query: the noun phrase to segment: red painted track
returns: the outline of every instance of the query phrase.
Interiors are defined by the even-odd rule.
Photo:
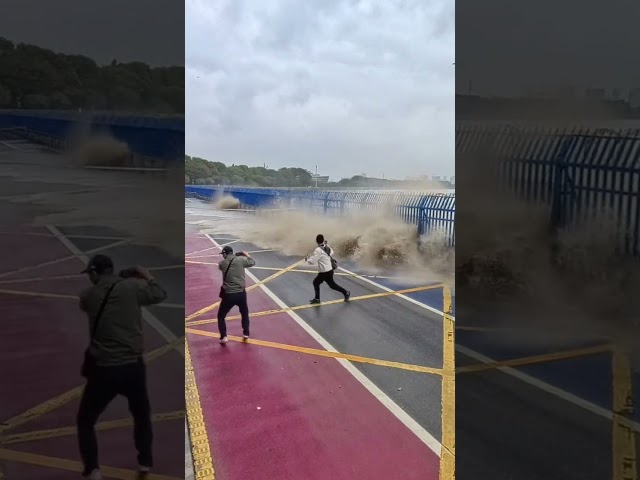
[[[0,410],[4,421],[82,384],[79,368],[88,335],[87,320],[79,310],[75,299],[21,296],[10,294],[0,294],[0,315],[3,325],[0,348],[3,367],[0,371]],[[5,227],[0,237],[0,250],[6,258],[0,264],[0,282],[13,279],[77,274],[83,265],[78,258],[19,273],[5,274],[21,268],[70,256],[69,250],[55,237],[22,235],[16,233],[50,233],[45,229],[14,230],[10,235]],[[182,387],[167,384],[166,378],[183,378],[183,358],[179,353],[172,351],[148,364],[149,384],[154,414],[184,410],[184,397],[180,393]],[[183,419],[155,423],[156,473],[183,478],[182,457],[184,426]],[[136,466],[131,425],[99,433],[101,463],[108,466],[132,469]],[[8,449],[79,461],[75,435],[1,446]],[[79,398],[4,433],[8,435],[38,430],[74,426]],[[0,283],[0,289],[53,293],[75,296],[88,285],[85,278],[78,278],[9,283]],[[53,480],[76,478],[76,474],[55,468],[36,467],[25,463],[0,461],[3,465],[7,480],[30,478]],[[118,399],[105,412],[100,421],[129,418],[126,401]],[[154,330],[145,325],[145,335],[148,351],[163,345],[167,342]]]
[[[343,367],[334,359],[234,342],[222,346],[213,338],[188,333],[188,340],[209,438],[217,480],[322,480],[386,480],[397,478],[408,480],[429,480],[438,478],[439,458]],[[216,265],[186,264],[186,315],[217,301],[221,277]],[[276,314],[252,323],[251,337],[298,346],[323,348],[287,314]],[[279,307],[259,288],[249,293],[250,311],[270,310]],[[194,252],[212,245],[204,236],[192,234],[186,238],[186,252]],[[229,335],[241,335],[239,321],[229,321]],[[215,323],[193,327],[200,330],[217,331]],[[215,318],[215,310],[197,318]]]

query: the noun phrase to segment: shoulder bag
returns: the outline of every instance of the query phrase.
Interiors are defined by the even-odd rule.
[[[90,348],[94,341],[96,333],[98,328],[98,324],[108,300],[115,286],[120,281],[116,281],[109,289],[104,297],[96,317],[93,328],[90,335],[90,343],[84,354],[84,360],[81,369],[81,375],[87,379],[95,370],[96,363],[95,359],[91,353]]]
[[[236,257],[232,258],[223,276],[223,283],[220,288],[220,290],[219,297],[222,298],[225,292],[224,289],[224,282],[226,281],[226,277],[230,267],[235,258]]]

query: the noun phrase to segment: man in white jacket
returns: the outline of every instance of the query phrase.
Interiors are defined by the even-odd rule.
[[[334,271],[331,260],[334,252],[325,240],[323,235],[319,234],[316,238],[317,247],[311,256],[306,256],[305,259],[311,265],[317,264],[319,272],[313,282],[315,295],[310,303],[315,304],[320,303],[320,285],[325,281],[330,288],[343,294],[346,303],[349,301],[351,293],[336,283],[334,279]]]

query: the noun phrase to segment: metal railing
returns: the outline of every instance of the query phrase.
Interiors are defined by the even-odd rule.
[[[298,208],[317,212],[327,215],[357,215],[359,212],[389,210],[404,221],[416,225],[419,236],[440,232],[444,235],[449,246],[455,246],[455,194],[426,193],[422,194],[398,192],[341,192],[337,191],[227,187],[185,185],[185,194],[205,200],[211,200],[217,196],[225,194],[233,196],[244,206],[256,208]]]
[[[616,131],[598,128],[549,129],[506,126],[458,126],[456,130],[456,155],[489,152],[496,157],[499,175],[516,194],[527,201],[545,203],[551,208],[551,225],[561,228],[576,226],[592,219],[607,219],[608,223],[615,226],[616,246],[619,252],[636,256],[640,254],[640,140],[637,129],[628,129]]]
[[[0,110],[0,129],[11,129],[16,134],[37,143],[45,144],[53,148],[60,149],[68,147],[70,141],[77,132],[105,133],[122,142],[126,143],[132,154],[158,160],[164,163],[184,162],[184,117],[130,116],[111,113],[102,113],[59,111]]]

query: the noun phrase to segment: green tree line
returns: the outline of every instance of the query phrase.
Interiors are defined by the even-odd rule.
[[[235,165],[227,166],[223,163],[209,161],[205,159],[185,155],[185,183],[193,185],[226,185],[283,188],[293,188],[314,187],[315,183],[309,171],[299,168],[282,168],[277,170],[260,167],[251,167],[244,165]],[[448,182],[436,182],[381,179],[359,176],[354,176],[350,178],[344,178],[336,182],[331,182],[319,185],[319,187],[346,188],[399,188],[406,189],[413,188],[417,189],[450,188],[454,187]]]
[[[121,63],[114,59],[109,65],[99,65],[91,58],[81,55],[67,55],[25,43],[15,43],[0,36],[0,108],[39,109],[71,109],[121,111],[167,114],[184,114],[184,67],[153,67],[141,62]]]
[[[244,165],[235,165],[227,166],[220,162],[213,162],[197,157],[185,156],[185,180],[186,184],[219,185],[237,185],[261,187],[308,187],[313,185],[311,174],[306,170],[299,168],[283,168],[276,170],[263,167],[251,167]]]

